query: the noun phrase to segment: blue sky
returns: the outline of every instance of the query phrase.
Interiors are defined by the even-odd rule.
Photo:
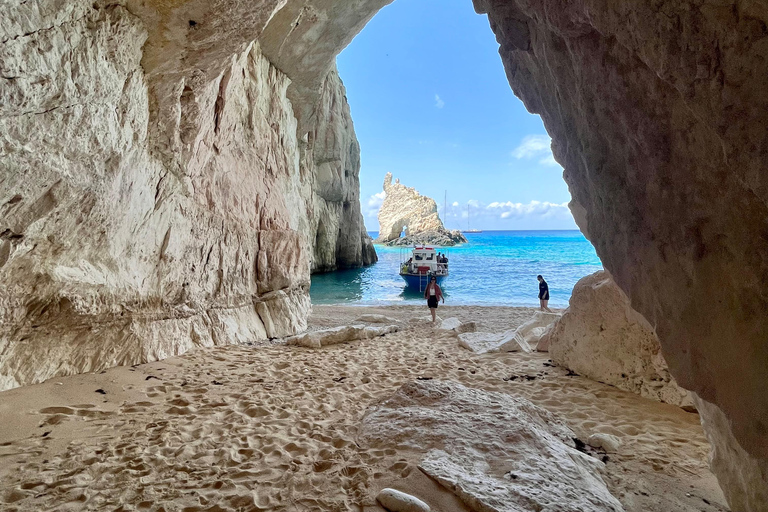
[[[436,200],[442,217],[445,191],[448,195],[447,228],[467,228],[467,203],[470,207],[470,227],[484,229],[577,229],[567,206],[570,196],[562,175],[562,169],[552,158],[548,136],[539,117],[529,113],[511,91],[498,52],[498,46],[485,16],[474,13],[471,0],[397,0],[381,11],[337,58],[340,75],[345,84],[357,135],[361,145],[361,201],[367,229],[378,231],[377,211],[383,196],[382,185],[386,172],[390,172],[403,183]]]

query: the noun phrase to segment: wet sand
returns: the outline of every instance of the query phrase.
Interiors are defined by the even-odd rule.
[[[552,365],[546,354],[511,353],[476,355],[459,347],[455,335],[409,319],[428,315],[426,308],[410,306],[383,307],[315,306],[310,321],[311,330],[349,324],[362,313],[383,314],[405,322],[404,330],[379,338],[333,346],[317,350],[274,344],[216,347],[145,365],[114,368],[105,372],[53,379],[42,384],[0,393],[0,509],[7,511],[80,510],[210,511],[261,510],[311,511],[381,510],[374,501],[377,490],[389,486],[412,492],[441,512],[466,509],[448,492],[418,471],[415,455],[391,449],[369,449],[356,443],[357,428],[366,408],[391,395],[401,384],[420,377],[453,380],[472,387],[521,396],[561,416],[583,441],[596,431],[616,435],[623,443],[617,454],[608,454],[605,481],[629,512],[725,511],[725,500],[707,466],[708,447],[697,415],[583,378]],[[480,330],[503,331],[525,322],[535,310],[527,308],[479,307],[440,307],[439,316],[478,321]]]

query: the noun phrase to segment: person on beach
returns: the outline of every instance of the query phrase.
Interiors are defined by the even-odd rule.
[[[548,312],[552,312],[548,307],[549,296],[549,292],[548,285],[544,279],[542,275],[538,275],[537,279],[539,282],[539,292],[538,297],[540,301],[540,310]]]
[[[442,291],[436,281],[436,277],[432,276],[429,283],[426,288],[424,296],[427,301],[428,306],[430,310],[432,318],[432,323],[434,324],[436,320],[436,310],[438,306],[438,301],[442,299],[443,304],[445,302]]]

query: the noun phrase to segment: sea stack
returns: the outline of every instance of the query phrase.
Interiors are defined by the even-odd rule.
[[[415,189],[401,184],[397,178],[393,184],[391,173],[386,173],[383,188],[386,196],[378,214],[379,226],[379,235],[375,242],[390,245],[432,244],[442,246],[453,246],[460,243],[466,243],[467,239],[463,236],[459,230],[447,230],[438,214],[436,202],[429,197],[420,195]],[[399,236],[405,229],[405,237]]]

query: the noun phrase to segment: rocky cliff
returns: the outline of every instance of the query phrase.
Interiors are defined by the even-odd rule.
[[[451,231],[446,229],[438,215],[436,202],[429,197],[420,195],[415,189],[401,184],[397,178],[393,184],[391,173],[386,173],[383,188],[385,198],[378,214],[379,226],[379,235],[375,242],[396,245],[431,244],[443,246],[449,246],[467,242],[466,238],[457,230]],[[405,238],[399,238],[404,230]]]
[[[293,82],[267,59],[254,39],[218,59],[208,73],[178,69],[172,80],[164,67],[161,81],[151,70],[155,26],[128,6],[72,2],[66,4],[20,3],[11,5],[0,24],[0,389],[38,382],[52,376],[164,358],[195,347],[283,336],[304,329],[308,305],[309,269],[324,270],[370,263],[376,257],[363,226],[359,203],[359,151],[342,85],[335,71],[326,72],[311,106],[313,114],[302,134],[287,90]],[[206,29],[185,12],[184,29],[194,36]]]

